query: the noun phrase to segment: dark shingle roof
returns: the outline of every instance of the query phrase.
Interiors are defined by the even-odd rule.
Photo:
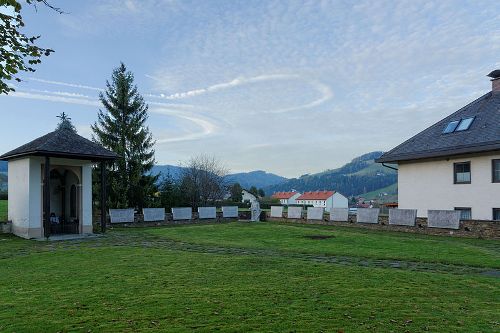
[[[473,153],[500,150],[500,92],[489,92],[447,117],[433,125],[386,153],[376,160],[378,162],[394,162],[457,155],[468,153]],[[448,123],[454,120],[459,120],[470,117],[476,117],[468,130],[446,134],[442,134],[443,130]]]
[[[116,154],[100,145],[89,140],[68,129],[59,129],[36,139],[5,154],[0,156],[0,160],[8,160],[14,158],[31,155],[70,158],[88,160],[112,160],[116,158]]]

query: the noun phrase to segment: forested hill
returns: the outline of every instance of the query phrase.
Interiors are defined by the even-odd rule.
[[[243,188],[248,189],[253,186],[259,188],[263,188],[269,186],[280,184],[288,180],[283,177],[270,173],[263,171],[259,170],[255,171],[243,173],[238,173],[227,175],[226,180],[230,183],[239,183]]]
[[[264,188],[266,194],[270,195],[275,192],[280,191],[288,191],[293,189],[300,192],[319,190],[335,190],[347,196],[358,195],[376,190],[397,183],[397,171],[385,167],[373,161],[384,153],[378,151],[365,154],[354,159],[349,163],[337,169],[324,171],[320,173],[308,175],[304,175],[299,178],[290,179],[283,183]]]

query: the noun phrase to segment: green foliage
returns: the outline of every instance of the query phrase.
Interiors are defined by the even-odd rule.
[[[169,210],[173,207],[181,207],[186,205],[186,199],[179,185],[174,180],[170,173],[167,173],[162,179],[159,186],[160,198],[161,206]]]
[[[248,191],[252,194],[256,196],[258,196],[258,190],[255,186],[251,186],[249,190]]]
[[[397,172],[388,168],[386,168],[375,162],[374,160],[382,155],[382,152],[372,152],[354,159],[349,163],[335,170],[329,170],[316,174],[308,175],[304,175],[299,178],[289,180],[281,184],[266,188],[266,193],[272,193],[280,191],[287,191],[294,189],[300,192],[319,190],[335,190],[346,196],[358,195],[372,191],[392,185],[397,182]]]
[[[231,201],[236,202],[241,202],[242,200],[242,191],[243,189],[239,183],[235,183],[230,187]]]
[[[134,77],[122,62],[121,65],[113,71],[111,81],[106,81],[106,91],[99,96],[105,110],[99,110],[97,122],[92,127],[95,141],[114,152],[119,156],[109,171],[109,206],[115,208],[135,207],[139,209],[152,203],[157,189],[155,184],[159,176],[153,176],[149,174],[154,164],[154,151],[153,147],[155,143],[146,122],[148,118],[148,107],[134,84]]]
[[[265,193],[263,189],[261,188],[259,188],[258,192],[258,196],[260,197],[264,197],[265,195]]]
[[[59,130],[69,130],[75,133],[77,132],[76,129],[72,123],[71,120],[65,112],[63,112],[57,117],[61,119],[60,120],[59,124],[58,124],[56,129]]]
[[[0,2],[1,13],[0,11],[0,94],[7,94],[15,89],[6,82],[13,80],[20,82],[21,80],[18,76],[19,72],[35,72],[34,66],[40,63],[43,56],[48,56],[54,51],[50,49],[37,46],[36,43],[40,36],[28,36],[20,31],[25,25],[21,13],[22,8],[20,1],[12,0],[4,0]],[[47,0],[26,0],[27,5],[32,5],[36,7],[37,3],[41,3],[60,13],[63,11],[48,4]],[[13,15],[5,14],[12,11]]]
[[[3,199],[2,200],[3,196],[0,195],[0,222],[3,222],[7,221],[8,217],[8,201]]]

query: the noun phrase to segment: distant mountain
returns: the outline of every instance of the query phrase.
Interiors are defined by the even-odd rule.
[[[0,161],[0,173],[4,172],[8,172],[7,171],[8,162],[6,161]]]
[[[227,181],[231,183],[239,183],[243,188],[248,189],[253,186],[259,188],[263,188],[275,185],[281,184],[288,180],[287,178],[263,171],[259,170],[255,171],[243,173],[237,173],[229,175],[226,178]]]
[[[156,175],[161,173],[163,175],[161,176],[166,176],[168,174],[175,180],[179,180],[181,173],[183,169],[182,167],[170,165],[154,165],[151,171],[151,174]],[[161,179],[163,177],[160,177],[160,181]]]
[[[324,171],[320,173],[308,175],[304,175],[298,178],[290,179],[283,183],[264,188],[266,194],[271,194],[278,191],[288,191],[293,189],[301,192],[319,190],[335,190],[347,196],[359,195],[377,190],[397,183],[397,171],[385,167],[373,161],[382,155],[383,152],[377,151],[362,155],[354,159],[349,163],[337,169]]]
[[[270,173],[263,171],[259,170],[245,173],[237,173],[226,176],[226,181],[229,183],[234,183],[238,182],[244,188],[249,188],[252,186],[259,188],[279,184],[287,180],[286,178]],[[170,174],[174,180],[178,180],[180,178],[183,168],[178,166],[168,165],[155,165],[152,170],[151,173],[155,175],[160,173],[165,176],[165,175]]]
[[[7,174],[2,172],[1,174],[0,172],[0,192],[6,191],[7,189]]]

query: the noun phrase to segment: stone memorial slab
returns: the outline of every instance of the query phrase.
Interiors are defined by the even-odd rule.
[[[191,207],[182,207],[178,208],[172,208],[173,221],[174,220],[191,220],[192,218],[192,211]]]
[[[349,209],[347,208],[332,208],[330,212],[330,221],[346,222],[348,221],[348,217]]]
[[[271,217],[274,218],[282,218],[283,214],[283,206],[271,206]]]
[[[257,200],[255,200],[251,202],[251,221],[255,222],[259,222],[261,213],[260,204]]]
[[[307,219],[310,220],[323,220],[324,212],[324,208],[322,207],[308,207],[307,210]]]
[[[291,206],[293,207],[288,207],[288,209],[287,218],[292,219],[301,219],[302,217],[302,207]]]
[[[433,228],[458,229],[459,229],[460,211],[450,210],[428,210],[428,227]]]
[[[110,219],[111,223],[129,223],[134,222],[134,209],[110,209],[109,211]]]
[[[238,218],[238,206],[223,206],[222,208],[223,214],[223,218]]]
[[[199,219],[216,219],[216,207],[199,207],[198,210]]]
[[[357,223],[366,223],[377,224],[378,222],[378,218],[380,209],[378,208],[358,208],[357,213]]]
[[[417,210],[415,209],[390,209],[389,212],[389,224],[393,225],[414,226],[415,226],[417,214]]]
[[[145,222],[160,221],[164,221],[165,219],[165,209],[163,208],[143,208],[143,212],[144,220]]]

